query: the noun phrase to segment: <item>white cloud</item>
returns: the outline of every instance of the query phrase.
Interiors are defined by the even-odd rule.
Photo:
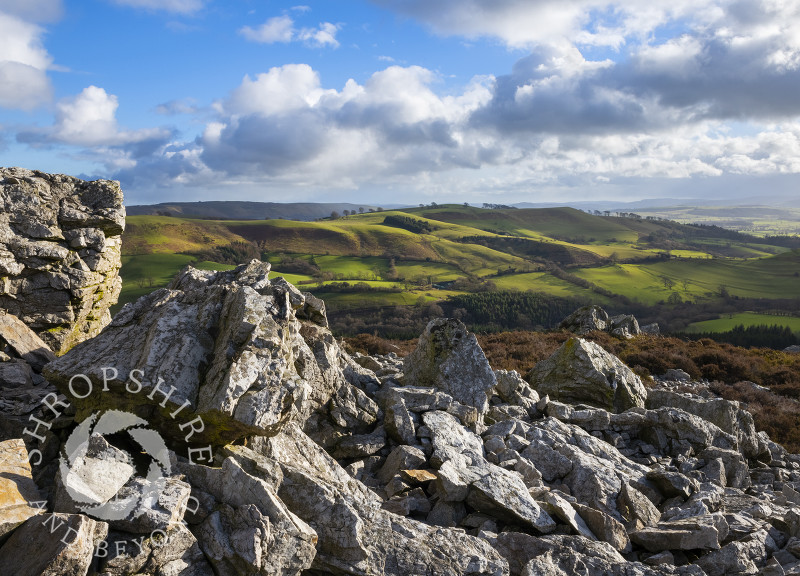
[[[294,35],[294,21],[289,17],[284,15],[271,18],[256,29],[246,26],[239,30],[240,34],[250,41],[269,44],[279,42],[286,43],[291,42]]]
[[[30,110],[48,102],[52,96],[52,91],[46,70],[52,65],[52,59],[43,46],[41,40],[44,30],[38,26],[11,15],[0,12],[0,77],[0,107]]]
[[[339,43],[336,39],[336,35],[340,28],[339,25],[326,22],[320,23],[319,28],[296,28],[294,20],[286,15],[270,18],[263,24],[255,28],[247,26],[240,29],[239,33],[248,40],[255,42],[268,44],[277,43],[287,43],[295,41],[299,41],[313,47],[338,47]]]
[[[180,14],[192,14],[197,12],[203,8],[205,4],[205,0],[111,0],[114,4],[151,11],[162,11]]]
[[[317,29],[311,28],[303,28],[297,32],[298,39],[311,45],[319,47],[329,46],[335,48],[339,46],[339,42],[335,38],[340,26],[326,22],[322,22]]]

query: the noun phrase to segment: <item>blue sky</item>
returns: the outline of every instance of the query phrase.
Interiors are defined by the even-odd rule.
[[[253,0],[0,0],[0,164],[121,181],[128,203],[222,199],[278,201],[430,202],[541,202],[693,196],[717,204],[735,196],[797,196],[800,165],[800,4],[791,0],[322,0],[299,3]]]

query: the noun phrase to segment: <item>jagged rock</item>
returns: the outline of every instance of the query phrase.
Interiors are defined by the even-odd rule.
[[[681,369],[668,369],[661,378],[664,380],[673,381],[685,382],[691,380],[691,377],[688,373]],[[652,402],[657,403],[657,401],[655,400]]]
[[[659,490],[666,498],[679,497],[687,499],[700,488],[697,481],[677,472],[672,472],[664,470],[651,470],[646,475],[647,479],[654,483]]]
[[[292,513],[275,492],[284,477],[277,464],[261,457],[244,448],[236,447],[222,463],[222,468],[213,468],[185,463],[181,463],[181,469],[191,484],[215,498],[219,505],[205,519],[196,532],[201,548],[220,574],[247,574],[278,575],[298,574],[309,567],[314,557],[317,534],[308,524]],[[267,480],[255,476],[247,472],[240,462],[249,467]]]
[[[496,386],[496,378],[481,349],[474,334],[469,333],[463,323],[457,320],[440,318],[430,321],[420,338],[417,347],[404,361],[405,383],[412,386],[429,386],[443,390],[460,403],[475,407],[480,412],[488,411],[488,394]]]
[[[658,323],[653,323],[649,324],[640,326],[640,332],[644,334],[655,335],[660,335],[660,327]]]
[[[264,455],[280,463],[284,478],[278,494],[296,514],[307,521],[318,532],[319,540],[312,570],[316,572],[342,574],[381,574],[403,576],[408,574],[467,575],[500,575],[508,573],[507,563],[483,540],[451,529],[430,526],[383,510],[379,497],[351,477],[335,461],[303,434],[296,424],[291,423],[278,435],[263,441]]]
[[[64,175],[55,175],[18,168],[2,168],[0,173],[0,275],[4,278],[0,307],[17,316],[40,336],[55,353],[61,354],[77,343],[98,333],[110,320],[109,307],[116,302],[121,288],[121,281],[119,277],[121,236],[125,223],[125,212],[118,182],[102,180],[88,182]]]
[[[632,542],[652,552],[660,552],[666,550],[720,550],[720,542],[724,540],[728,533],[728,525],[723,515],[719,514],[715,514],[673,521],[661,522],[657,526],[643,528],[629,533]]]
[[[544,504],[544,509],[552,516],[560,520],[572,529],[573,533],[583,536],[590,540],[597,540],[597,538],[581,516],[578,513],[571,503],[562,497],[557,492],[549,491],[542,496]]]
[[[46,376],[78,407],[78,418],[107,406],[142,415],[166,437],[182,442],[221,444],[246,435],[274,434],[291,418],[303,421],[315,410],[326,404],[334,392],[346,383],[341,368],[344,354],[328,330],[313,324],[301,324],[294,316],[290,294],[282,284],[274,289],[268,280],[269,264],[254,261],[228,272],[203,272],[189,267],[173,281],[169,288],[160,289],[123,308],[101,335],[78,346],[46,367]],[[80,399],[70,389],[70,380],[74,374],[85,374],[92,381],[91,393]],[[87,381],[75,385],[83,396],[90,389]],[[192,408],[179,417],[170,416],[182,406]],[[199,417],[203,422],[186,431],[187,423]]]
[[[98,555],[102,554],[100,572],[105,576],[125,576],[133,574],[144,576],[178,575],[183,576],[213,576],[214,572],[200,548],[194,535],[182,524],[177,524],[165,537],[160,533],[143,538],[120,532],[110,532],[104,550],[98,551]]]
[[[397,442],[410,445],[416,443],[416,426],[412,416],[406,405],[405,400],[401,398],[399,401],[387,407],[385,411],[384,427],[390,438]]]
[[[755,428],[752,416],[749,412],[742,410],[737,402],[725,400],[720,398],[708,400],[681,394],[666,390],[657,389],[650,392],[647,398],[647,407],[653,409],[666,407],[677,408],[706,420],[737,439],[738,443],[737,449],[748,459],[756,459],[766,448],[760,444]]]
[[[385,432],[381,427],[370,434],[343,436],[337,443],[333,453],[334,458],[362,458],[376,453],[382,449],[386,444]]]
[[[610,318],[609,325],[609,330],[612,335],[621,338],[629,339],[641,333],[641,331],[637,319],[632,315],[620,315]]]
[[[606,311],[596,305],[581,307],[566,318],[559,324],[559,328],[581,335],[597,330],[604,331],[608,328],[609,317]]]
[[[571,504],[586,524],[596,538],[609,544],[618,551],[624,554],[631,551],[631,543],[624,525],[610,515],[585,505],[578,503]]]
[[[4,574],[19,576],[46,576],[81,575],[86,574],[92,561],[96,545],[108,535],[108,526],[103,522],[98,522],[84,515],[60,514],[47,514],[31,518],[13,532],[10,537],[0,549],[0,565]]]
[[[594,343],[577,338],[572,338],[566,342],[549,358],[536,365],[527,376],[527,380],[540,395],[547,395],[553,399],[574,404],[586,403],[616,412],[622,412],[632,407],[644,407],[647,393],[639,377],[618,359]]]
[[[484,457],[482,440],[464,427],[451,415],[438,410],[423,414],[423,420],[433,434],[434,455],[431,459],[431,464],[441,463],[438,472],[438,482],[446,501],[465,500],[474,509],[497,517],[503,520],[528,526],[540,533],[548,533],[555,529],[555,523],[530,495],[519,473],[506,470],[488,462]]]
[[[45,365],[56,358],[52,351],[40,337],[15,315],[8,313],[4,310],[0,310],[0,342],[4,342],[14,350],[15,354],[39,373]]]
[[[536,538],[527,534],[512,532],[503,532],[493,540],[493,544],[503,557],[508,559],[511,576],[569,576],[575,574],[618,576],[654,576],[658,574],[705,576],[703,571],[696,566],[686,566],[678,568],[671,566],[648,567],[635,562],[629,562],[608,544],[604,542],[595,542],[579,536],[561,536],[553,535]]]
[[[431,504],[428,498],[422,489],[418,487],[401,495],[390,498],[383,506],[384,509],[400,516],[408,516],[413,513],[427,515],[431,510]]]
[[[451,528],[459,525],[466,515],[466,509],[463,503],[459,502],[447,502],[440,499],[433,507],[427,517],[426,522],[433,525]]]
[[[530,386],[516,371],[495,370],[495,374],[497,382],[496,391],[503,401],[516,406],[522,407],[530,415],[536,414],[536,405],[540,399],[539,394],[534,390]]]
[[[418,448],[414,447],[401,445],[397,447],[390,453],[381,469],[379,471],[376,476],[379,481],[386,483],[394,476],[404,470],[417,468],[426,464],[427,460],[424,453]]]
[[[4,388],[28,389],[33,387],[33,373],[30,366],[25,361],[19,360],[13,360],[0,363],[0,382]]]
[[[655,525],[660,521],[661,514],[654,504],[641,492],[627,483],[623,483],[617,501],[617,507],[624,521],[624,524],[628,532]]]
[[[6,535],[28,519],[41,513],[45,505],[38,488],[33,480],[28,452],[22,439],[15,439],[0,442],[0,540]]]
[[[759,566],[765,566],[769,554],[778,550],[773,540],[765,530],[759,530],[742,540],[725,545],[719,550],[713,551],[697,560],[697,564],[706,572],[707,576],[724,576],[736,574],[759,574]]]

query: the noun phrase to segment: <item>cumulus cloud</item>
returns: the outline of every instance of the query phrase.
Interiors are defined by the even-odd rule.
[[[125,130],[119,128],[116,118],[116,112],[119,104],[116,96],[108,94],[102,87],[89,86],[76,96],[64,99],[56,103],[55,121],[51,127],[35,130],[22,131],[17,134],[17,141],[38,148],[48,148],[58,145],[64,145],[82,150],[76,154],[83,158],[102,163],[111,172],[136,166],[138,159],[149,157],[159,152],[172,135],[171,131],[161,128],[150,128],[138,130]]]
[[[339,43],[336,39],[336,35],[340,28],[339,25],[326,22],[320,23],[317,28],[297,28],[293,19],[285,14],[268,19],[265,23],[255,28],[248,26],[241,28],[238,32],[246,39],[254,42],[270,44],[275,43],[288,43],[294,41],[299,41],[313,47],[338,47]]]
[[[46,72],[52,63],[52,59],[44,47],[41,40],[44,30],[39,26],[6,13],[0,12],[0,38],[4,38],[0,45],[0,106],[7,108],[30,110],[50,101],[53,92]]]

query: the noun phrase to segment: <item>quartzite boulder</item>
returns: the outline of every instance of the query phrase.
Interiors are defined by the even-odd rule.
[[[83,575],[87,573],[93,558],[96,545],[108,535],[108,527],[106,523],[96,521],[84,515],[72,514],[47,514],[31,518],[15,530],[0,550],[0,566],[2,573],[15,576],[48,576]]]
[[[32,477],[27,451],[23,440],[17,439],[0,442],[0,539],[28,519],[41,513],[45,504]]]
[[[404,360],[405,383],[411,386],[421,386],[438,388],[446,392],[460,403],[475,407],[482,413],[488,411],[488,398],[497,383],[495,376],[474,334],[468,332],[465,325],[458,320],[439,318],[431,321],[420,338],[416,349]]]
[[[622,412],[633,407],[644,407],[647,393],[639,377],[617,358],[596,344],[579,338],[571,338],[560,347],[553,355],[536,365],[526,378],[540,395],[548,395],[552,399],[573,404],[587,404],[599,407],[615,412]]]
[[[334,391],[347,384],[341,368],[346,364],[345,355],[326,328],[297,320],[294,312],[304,307],[304,297],[284,282],[272,284],[268,278],[271,265],[255,260],[228,272],[204,272],[188,267],[166,289],[160,289],[123,308],[101,335],[81,344],[46,367],[45,375],[77,406],[79,420],[89,412],[111,407],[137,414],[159,429],[161,436],[194,443],[221,444],[248,435],[274,435],[290,418],[303,421],[314,411],[327,403]],[[91,378],[91,395],[87,381],[79,380],[70,389],[70,380],[78,373]],[[197,430],[188,438],[188,422],[200,416],[204,424],[191,426]]]
[[[56,175],[19,168],[1,168],[0,176],[0,307],[17,316],[37,333],[59,355],[79,342],[95,335],[111,320],[109,309],[117,300],[122,284],[118,274],[121,264],[121,237],[125,223],[125,212],[119,183],[105,180],[88,182],[64,175]]]

